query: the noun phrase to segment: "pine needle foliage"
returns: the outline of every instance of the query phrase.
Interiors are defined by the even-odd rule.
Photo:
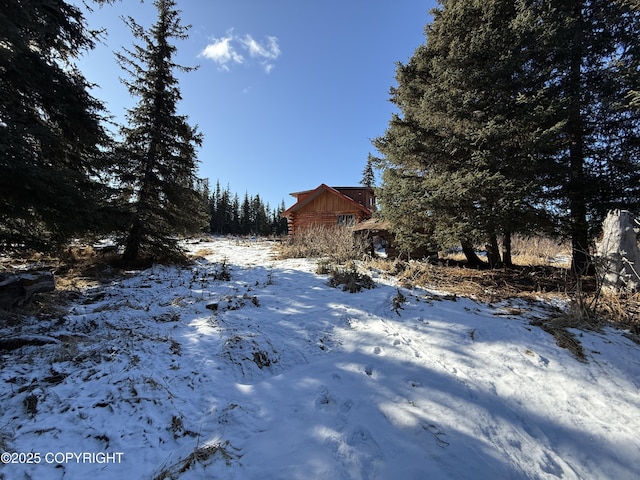
[[[385,218],[390,221],[402,241],[421,241],[419,232],[428,232],[442,246],[486,243],[490,266],[502,265],[497,239],[514,233],[531,234],[543,231],[568,237],[572,242],[572,261],[574,272],[582,273],[589,264],[589,240],[609,208],[637,209],[640,199],[640,109],[636,108],[640,77],[640,12],[635,2],[624,0],[517,1],[501,0],[447,0],[433,11],[433,22],[426,26],[426,42],[418,47],[408,63],[397,65],[397,87],[391,89],[391,100],[401,111],[393,115],[386,133],[373,142],[382,156],[377,161],[383,181],[378,197]]]
[[[82,12],[76,7],[62,0],[11,0],[3,3],[0,13],[0,144],[0,252],[31,249],[46,251],[62,246],[71,237],[98,228],[104,219],[101,200],[107,196],[106,189],[99,180],[104,160],[100,148],[109,142],[100,122],[104,109],[102,103],[88,93],[90,85],[74,64],[79,55],[94,46],[93,33],[88,30]]]

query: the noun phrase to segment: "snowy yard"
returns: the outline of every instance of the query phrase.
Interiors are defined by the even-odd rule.
[[[55,343],[0,352],[0,448],[3,452],[0,476],[3,480],[104,479],[599,479],[640,479],[640,347],[613,328],[601,333],[577,332],[588,361],[578,362],[569,351],[557,347],[554,337],[529,323],[545,313],[542,306],[515,302],[488,305],[431,291],[398,289],[391,278],[375,274],[376,288],[353,294],[328,286],[326,276],[315,275],[316,263],[310,260],[274,260],[269,242],[217,239],[188,246],[194,251],[206,249],[210,252],[185,269],[158,266],[82,290],[62,318],[3,328],[1,336],[54,336]]]

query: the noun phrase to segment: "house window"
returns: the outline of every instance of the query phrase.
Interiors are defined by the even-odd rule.
[[[355,219],[354,215],[350,214],[352,215],[338,215],[337,218],[337,225],[342,226],[353,226],[355,223]]]

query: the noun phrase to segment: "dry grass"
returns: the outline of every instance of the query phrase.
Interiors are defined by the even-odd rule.
[[[571,248],[569,242],[560,242],[552,238],[539,236],[532,236],[528,237],[517,235],[511,238],[512,261],[515,265],[522,266],[553,266],[563,268],[568,268],[571,255]],[[443,260],[462,262],[467,260],[462,252],[454,251],[452,252],[442,252],[440,255]],[[480,251],[483,247],[479,246]]]
[[[231,465],[233,461],[240,458],[239,450],[232,446],[228,440],[223,443],[219,443],[200,445],[195,448],[187,457],[170,466],[163,468],[158,474],[153,477],[154,480],[176,480],[181,477],[183,473],[194,467],[197,464],[204,464],[209,462],[212,457],[218,456],[225,461],[226,465]]]
[[[486,302],[493,302],[508,298],[521,297],[546,297],[566,294],[567,270],[550,267],[519,267],[508,269],[484,270],[466,268],[462,265],[452,263],[435,265],[418,261],[388,261],[376,260],[368,265],[396,277],[404,288],[423,287],[433,288],[463,296],[471,297]]]
[[[342,290],[352,293],[360,292],[363,288],[370,289],[375,287],[375,283],[369,275],[358,271],[356,266],[352,261],[352,265],[348,266],[345,268],[335,268],[330,272],[331,276],[329,283],[329,285],[335,288],[342,287]]]
[[[355,236],[351,229],[343,227],[333,227],[311,226],[277,247],[277,257],[281,259],[290,258],[328,258],[332,263],[343,264],[350,260],[362,259],[368,250],[369,245],[367,240],[359,236]]]
[[[603,292],[595,277],[584,277],[577,281],[569,272],[570,248],[565,244],[559,244],[551,239],[518,237],[513,243],[514,267],[491,270],[481,270],[465,268],[461,257],[448,255],[436,265],[418,261],[407,262],[375,259],[368,263],[368,267],[396,277],[402,287],[411,288],[420,286],[444,291],[455,296],[471,297],[483,302],[491,303],[512,298],[521,298],[532,301],[543,299],[560,299],[566,305],[565,309],[552,311],[548,318],[537,320],[531,323],[553,335],[559,346],[569,349],[581,362],[587,360],[577,337],[571,333],[570,329],[599,330],[606,324],[629,330],[628,337],[640,344],[640,293],[623,295]]]
[[[514,264],[524,266],[552,266],[568,268],[571,255],[571,247],[569,242],[560,242],[548,237],[534,236],[528,237],[518,236],[514,236],[511,241],[512,245],[512,259]]]
[[[198,258],[204,258],[215,253],[213,249],[209,248],[199,248],[193,255],[193,257]]]
[[[640,334],[640,293],[628,295],[616,295],[612,293],[602,295],[604,299],[601,303],[600,310],[607,318],[616,318],[620,324],[632,326],[636,334]]]
[[[586,356],[583,348],[580,342],[577,338],[569,329],[585,329],[585,324],[577,318],[573,318],[570,316],[561,315],[546,319],[542,319],[531,322],[531,325],[540,327],[545,331],[553,336],[556,340],[557,345],[568,350],[573,354],[575,358],[582,362],[586,362]]]
[[[585,321],[598,325],[609,324],[620,328],[629,329],[632,338],[636,343],[640,343],[640,293],[628,294],[618,294],[601,291],[596,291],[583,294],[582,298],[575,296],[572,300],[571,311],[573,316],[577,316]]]

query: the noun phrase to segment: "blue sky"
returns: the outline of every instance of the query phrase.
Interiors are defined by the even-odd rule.
[[[334,186],[359,185],[369,152],[376,153],[370,140],[383,134],[395,107],[388,101],[388,89],[395,84],[396,61],[406,62],[418,46],[425,41],[424,27],[430,20],[429,10],[437,4],[432,0],[178,0],[182,23],[192,25],[188,40],[176,42],[179,64],[199,67],[198,71],[178,75],[183,98],[178,108],[204,134],[204,143],[199,152],[199,176],[209,178],[212,188],[218,179],[224,189],[228,185],[232,193],[258,195],[274,209],[283,199],[287,208],[295,201],[288,193],[314,188],[322,183]],[[114,52],[132,46],[133,38],[119,16],[130,15],[141,25],[149,26],[156,21],[156,11],[151,1],[124,0],[94,10],[87,18],[90,28],[106,28],[108,34],[102,45],[84,55],[79,64],[88,80],[101,85],[93,94],[104,101],[113,117],[122,122],[126,110],[137,103],[118,80],[125,74],[115,63]]]

